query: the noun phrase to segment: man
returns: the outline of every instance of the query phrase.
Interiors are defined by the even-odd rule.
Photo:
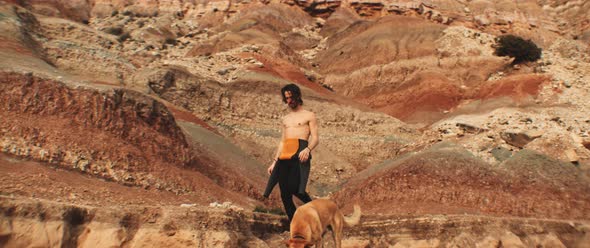
[[[319,143],[317,121],[314,113],[307,110],[303,109],[300,88],[294,84],[289,84],[281,89],[283,100],[289,107],[290,113],[282,118],[282,138],[272,162],[268,169],[270,176],[264,195],[267,198],[274,187],[278,182],[282,201],[290,223],[295,212],[296,208],[292,197],[295,196],[305,203],[311,201],[311,198],[306,191],[306,187],[309,176],[311,154],[313,150]]]

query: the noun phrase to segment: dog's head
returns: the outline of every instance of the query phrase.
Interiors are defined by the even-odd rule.
[[[307,248],[312,246],[313,244],[308,242],[302,237],[295,237],[284,241],[286,247],[291,248]]]

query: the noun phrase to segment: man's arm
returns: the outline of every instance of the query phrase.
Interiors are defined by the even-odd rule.
[[[273,158],[274,161],[278,160],[279,157],[281,152],[281,149],[283,145],[283,140],[281,140],[277,148],[277,150]]]
[[[277,150],[274,157],[272,158],[273,160],[267,170],[268,174],[271,174],[277,161],[279,157],[283,146],[283,142],[285,134],[285,129],[284,125],[280,125],[282,126],[281,130],[282,134],[281,140],[277,148]]]
[[[309,141],[307,149],[302,150],[299,154],[299,160],[302,162],[306,162],[309,158],[312,150],[319,144],[318,127],[316,118],[314,113],[312,113],[311,112],[309,121],[310,135]]]
[[[311,117],[309,122],[310,132],[310,136],[309,143],[308,148],[309,146],[310,151],[314,149],[319,143],[318,126],[315,114],[313,113],[311,113]]]

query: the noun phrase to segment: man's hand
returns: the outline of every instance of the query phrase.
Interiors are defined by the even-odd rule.
[[[306,147],[306,148],[302,150],[299,154],[299,158],[300,162],[306,162],[309,158],[311,153],[311,149],[308,147]]]
[[[268,167],[267,171],[269,175],[271,174],[273,170],[276,163],[276,161],[273,161],[269,167]]]

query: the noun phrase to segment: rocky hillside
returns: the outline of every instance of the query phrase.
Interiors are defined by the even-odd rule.
[[[163,244],[234,247],[245,242],[252,247],[275,246],[283,237],[278,221],[283,217],[252,213],[280,207],[277,191],[267,202],[260,196],[266,181],[266,169],[280,139],[280,117],[288,112],[278,89],[290,82],[302,87],[305,108],[315,112],[320,124],[320,146],[314,152],[309,190],[313,196],[331,196],[347,211],[352,202],[360,202],[368,223],[348,232],[347,247],[474,246],[494,247],[512,242],[517,246],[583,247],[590,208],[590,73],[590,4],[585,1],[355,1],[274,1],[87,1],[0,1],[0,147],[2,151],[0,194],[6,195],[1,224],[12,228],[0,230],[0,244],[15,246],[34,244],[37,240],[20,236],[24,229],[50,222],[34,222],[45,213],[20,209],[40,201],[54,212],[48,220],[63,224],[69,234],[58,240],[51,235],[41,243],[51,246],[91,244],[90,229],[120,233],[110,244],[118,246],[141,246],[151,241],[124,218],[109,212],[97,223],[85,214],[72,229],[67,208],[103,215],[93,208],[101,204],[117,210],[128,205],[151,212],[155,206],[189,205],[169,212],[155,209],[167,222],[133,219],[133,224],[146,223],[146,232],[157,232]],[[512,58],[494,55],[495,38],[506,33],[532,40],[543,50],[539,61],[515,65]],[[225,215],[237,225],[212,224],[224,240],[196,241],[189,237],[209,235],[206,230],[187,228],[192,224],[179,220],[186,209],[194,219]],[[210,213],[224,202],[233,214]],[[405,230],[391,236],[382,231],[395,226]],[[445,235],[436,232],[443,226],[458,227]],[[467,213],[471,218],[435,217]],[[479,218],[487,220],[486,228],[477,229]],[[533,222],[534,231],[523,227]],[[99,225],[96,229],[81,226]]]
[[[244,213],[232,208],[207,208],[191,206],[161,207],[154,206],[142,207],[117,207],[101,208],[45,202],[20,201],[2,198],[0,209],[5,214],[0,225],[3,229],[0,244],[6,247],[18,247],[32,245],[47,247],[72,246],[81,247],[147,247],[171,246],[177,247],[283,247],[283,240],[287,238],[287,233],[281,233],[281,220],[276,216],[248,212]],[[444,216],[436,215],[423,217],[405,216],[389,216],[385,222],[382,216],[378,218],[364,218],[363,226],[347,229],[345,233],[347,237],[342,243],[344,247],[418,247],[463,246],[495,247],[499,246],[522,247],[585,247],[590,238],[587,233],[589,226],[564,221],[517,218],[505,219],[481,216],[455,215]],[[4,239],[14,233],[22,233],[26,230],[30,235],[14,236],[10,239]],[[327,241],[327,245],[333,245],[333,241]]]

